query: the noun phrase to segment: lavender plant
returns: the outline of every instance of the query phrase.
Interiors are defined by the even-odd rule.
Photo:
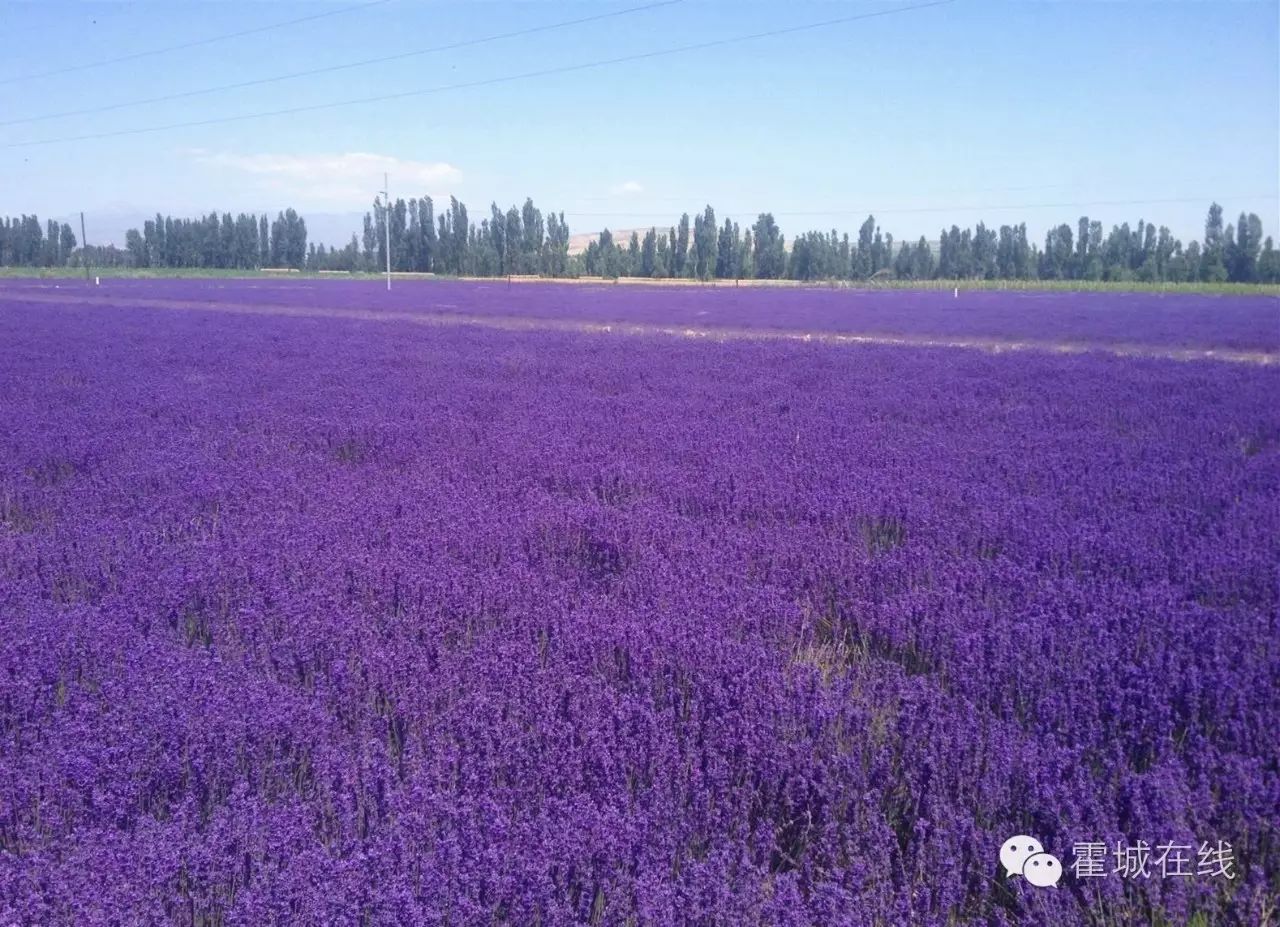
[[[1161,293],[958,290],[894,290],[715,288],[670,285],[659,288],[617,284],[509,283],[500,279],[483,282],[450,280],[401,282],[389,293],[379,281],[337,279],[104,279],[94,288],[75,281],[5,280],[5,292],[12,298],[42,298],[61,303],[149,300],[189,306],[207,305],[313,313],[334,310],[410,312],[443,317],[550,321],[561,325],[627,323],[641,325],[947,339],[994,339],[1055,345],[1174,349],[1216,349],[1255,352],[1274,362],[1280,350],[1280,300],[1273,296],[1226,296]]]
[[[765,924],[769,925],[1264,923],[1280,893],[1280,609],[1280,373],[1273,367],[1115,357],[558,333],[32,303],[18,290],[0,302],[0,925]],[[1066,860],[1076,841],[1229,840],[1236,877],[1068,879],[1042,890],[1001,872],[1001,841],[1024,831]],[[462,313],[529,301],[545,313],[748,312],[753,323],[791,326],[767,301],[842,322],[818,294],[703,294],[651,310],[576,290],[476,291],[450,286]],[[1071,296],[1047,319],[1018,321],[1031,333],[1080,324],[1125,341],[1146,338],[1135,308],[1099,322],[1098,296]],[[1020,295],[984,293],[971,314],[896,315],[905,325],[979,327],[1015,316]],[[1222,312],[1190,324],[1199,344],[1264,337],[1257,315],[1215,299]],[[274,290],[270,299],[342,302],[353,290]],[[196,285],[156,281],[147,295],[201,301]],[[217,301],[260,298],[233,285]]]

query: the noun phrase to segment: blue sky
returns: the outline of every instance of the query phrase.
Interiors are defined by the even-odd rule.
[[[1144,218],[1168,225],[1183,239],[1200,236],[1208,200],[1218,198],[1231,218],[1242,210],[1258,211],[1269,234],[1280,224],[1280,6],[1275,2],[956,2],[807,31],[600,67],[341,108],[115,137],[25,146],[30,142],[253,113],[515,75],[910,5],[879,2],[680,2],[581,25],[294,80],[73,117],[26,122],[21,120],[422,49],[639,6],[647,2],[382,2],[351,11],[355,3],[231,2],[10,2],[0,5],[0,129],[0,212],[49,215],[279,209],[292,204],[305,214],[362,212],[389,169],[393,195],[458,195],[475,214],[531,196],[540,206],[564,211],[574,232],[665,224],[706,204],[742,220],[771,209],[788,236],[810,228],[854,230],[869,211],[896,237],[936,236],[941,225],[1025,221],[1037,238],[1047,225],[1088,214],[1107,223]],[[344,12],[231,40],[31,79],[15,79],[328,12]]]

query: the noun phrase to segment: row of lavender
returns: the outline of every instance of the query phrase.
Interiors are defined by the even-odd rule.
[[[993,338],[1078,344],[1135,345],[1170,348],[1211,348],[1280,354],[1280,300],[1272,296],[1218,296],[1182,294],[961,291],[957,297],[950,291],[672,287],[510,283],[502,281],[398,281],[389,294],[378,281],[289,279],[185,280],[107,279],[97,288],[76,281],[12,280],[0,283],[0,290],[12,295],[55,294],[62,298],[141,298],[309,308],[415,311],[455,316],[543,318],[593,323],[624,322],[644,324],[959,338]]]
[[[1261,367],[1106,358],[748,342],[726,344],[189,313],[9,305],[0,305],[0,726],[0,924],[872,924],[1184,922],[1200,911],[1224,924],[1257,924],[1280,887],[1277,564],[1280,560],[1280,374]],[[1076,841],[1230,841],[1236,878],[1069,879],[1050,891],[1005,878],[996,861],[1001,842],[1029,832],[1065,860]]]

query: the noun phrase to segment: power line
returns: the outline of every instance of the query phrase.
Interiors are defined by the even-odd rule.
[[[371,0],[371,1],[253,28],[131,54],[47,71],[9,77],[0,79],[0,85],[4,85],[87,70],[196,47],[248,36],[354,11],[366,9],[390,2],[390,0]]]
[[[279,75],[95,107],[2,121],[0,126],[9,126],[104,112],[182,99],[347,70],[440,52],[454,50],[622,16],[680,3],[684,0],[662,0],[640,6],[467,40],[426,48]]]
[[[266,118],[347,107],[514,82],[519,80],[563,74],[735,44],[917,10],[948,5],[956,0],[931,0],[927,2],[878,11],[842,17],[796,26],[713,40],[571,65],[560,66],[498,77],[387,94],[266,111],[182,122],[155,126],[9,143],[0,146],[0,150],[40,146],[65,142],[93,140]]]

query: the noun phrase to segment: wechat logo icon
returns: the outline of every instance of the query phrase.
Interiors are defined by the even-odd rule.
[[[1018,835],[1005,840],[1000,850],[1000,861],[1009,877],[1022,876],[1032,885],[1039,887],[1055,886],[1062,877],[1062,862],[1051,854],[1045,852],[1042,844],[1034,838],[1024,835]]]

